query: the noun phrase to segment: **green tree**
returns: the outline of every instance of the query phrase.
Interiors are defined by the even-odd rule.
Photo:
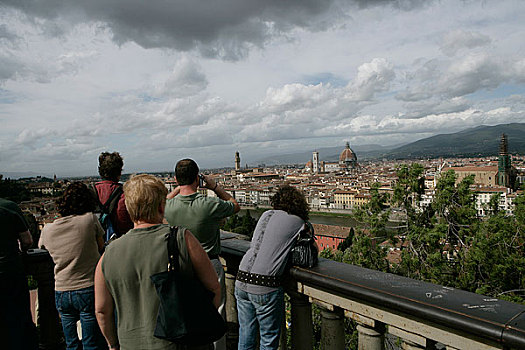
[[[469,249],[465,251],[459,288],[487,295],[495,296],[513,301],[524,302],[525,291],[525,195],[518,195],[515,200],[514,216],[508,216],[502,211],[495,212],[481,223],[471,239]]]
[[[0,198],[8,199],[17,203],[32,199],[29,191],[24,184],[17,181],[8,179],[4,180],[0,180]]]
[[[398,272],[408,277],[419,279],[450,286],[457,286],[459,274],[461,270],[463,256],[472,233],[476,226],[477,220],[474,204],[474,196],[470,189],[473,182],[473,177],[465,177],[456,187],[456,175],[452,170],[441,175],[436,186],[434,199],[430,207],[423,210],[411,217],[407,215],[408,219],[407,227],[411,227],[406,236],[408,244],[408,249],[402,251],[401,261]]]
[[[490,198],[489,203],[485,206],[486,210],[490,215],[494,215],[498,213],[499,211],[499,206],[500,194],[498,193],[494,193]]]
[[[224,230],[236,233],[245,235],[251,237],[256,226],[257,220],[251,216],[250,211],[248,210],[242,217],[236,214],[228,218],[223,226]]]
[[[346,240],[341,243],[342,247],[335,251],[327,249],[321,252],[321,257],[383,271],[388,271],[389,267],[386,257],[387,250],[378,244],[381,242],[394,239],[392,234],[386,227],[390,213],[387,203],[388,199],[388,194],[379,192],[380,184],[376,183],[371,186],[371,198],[368,203],[355,210],[352,216],[359,223],[359,227],[356,232],[352,230]]]
[[[353,227],[351,227],[348,235],[343,242],[340,243],[337,248],[339,251],[343,251],[343,252],[352,245],[352,242],[355,235],[355,231]]]

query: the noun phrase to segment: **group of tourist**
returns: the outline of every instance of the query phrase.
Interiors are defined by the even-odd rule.
[[[103,179],[91,188],[80,182],[70,183],[56,203],[60,217],[43,227],[38,246],[48,250],[55,264],[55,303],[61,319],[67,349],[226,349],[225,336],[213,344],[202,346],[182,346],[153,336],[160,302],[149,276],[166,270],[168,263],[166,236],[172,226],[179,227],[177,238],[181,270],[194,275],[213,295],[213,303],[225,319],[225,279],[223,266],[219,260],[220,246],[220,225],[223,220],[239,211],[239,204],[213,177],[200,174],[197,164],[192,159],[183,159],[175,165],[175,179],[178,185],[170,194],[162,181],[151,175],[134,175],[122,186],[119,182],[123,165],[122,157],[117,152],[100,154],[98,171]],[[235,286],[239,323],[239,349],[255,349],[259,333],[260,349],[277,349],[284,315],[284,295],[281,280],[294,242],[308,219],[308,207],[303,193],[291,186],[282,186],[271,200],[273,209],[263,213],[255,229],[249,249],[241,261]],[[7,335],[9,349],[36,349],[35,330],[29,311],[27,286],[17,253],[20,246],[25,249],[33,243],[21,211],[15,203],[0,199],[0,220],[8,230],[8,234],[0,235],[0,276],[2,283],[1,305],[7,311],[2,314],[1,325],[17,331]],[[109,220],[109,226],[95,214],[96,208],[105,207]],[[214,191],[217,197],[204,196],[198,192],[199,186]],[[77,331],[77,321],[81,324],[82,336],[80,341]]]

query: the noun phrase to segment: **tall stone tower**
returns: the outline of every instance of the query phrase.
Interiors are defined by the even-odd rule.
[[[498,183],[500,186],[511,187],[511,169],[512,171],[511,162],[511,158],[508,152],[508,145],[507,136],[504,134],[502,134],[500,143],[499,148],[498,171]]]
[[[320,169],[319,168],[319,152],[315,151],[313,152],[312,163],[312,169],[314,173],[318,173]]]
[[[235,170],[238,171],[240,170],[240,156],[238,150],[235,154]]]

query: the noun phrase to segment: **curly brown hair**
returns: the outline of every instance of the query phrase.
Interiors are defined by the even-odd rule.
[[[307,221],[309,217],[309,207],[305,197],[303,193],[299,190],[289,185],[285,185],[280,187],[276,193],[270,199],[273,209],[286,211],[289,214],[295,215]]]
[[[118,152],[108,153],[110,152],[102,152],[99,157],[99,163],[98,170],[101,177],[106,180],[118,181],[120,176],[122,172],[123,164],[123,159]]]
[[[78,182],[73,182],[68,185],[63,194],[63,195],[56,200],[57,209],[62,216],[79,215],[94,211],[96,207],[95,199],[93,194],[84,183]]]

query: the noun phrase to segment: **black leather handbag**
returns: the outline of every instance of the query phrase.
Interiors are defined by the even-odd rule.
[[[150,277],[155,286],[160,302],[154,336],[163,339],[182,345],[201,345],[210,344],[219,339],[225,334],[226,330],[225,322],[213,304],[213,293],[206,289],[196,276],[186,274],[180,271],[179,258],[179,251],[177,243],[177,227],[171,227],[170,232],[167,237],[169,265],[167,271],[155,274]]]
[[[305,227],[300,233],[292,249],[291,254],[291,261],[292,265],[311,268],[318,264],[318,248],[315,242],[315,238],[313,226],[308,222],[306,222]]]

